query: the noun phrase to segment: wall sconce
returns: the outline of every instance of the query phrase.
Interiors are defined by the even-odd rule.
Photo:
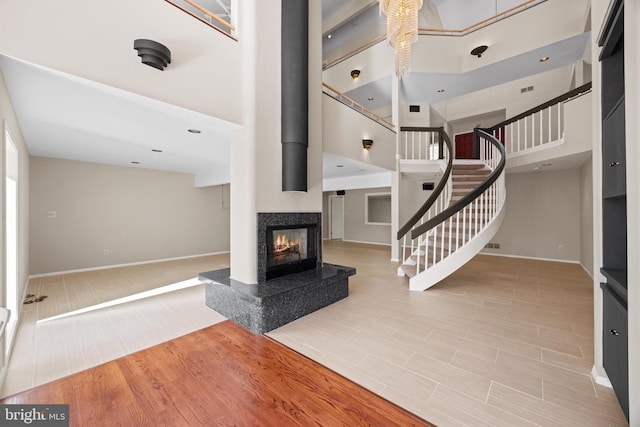
[[[484,52],[488,49],[488,46],[486,45],[482,45],[475,47],[470,53],[470,54],[478,57],[479,58],[481,57]]]
[[[363,139],[362,142],[363,148],[368,151],[369,150],[370,150],[373,144],[373,140],[369,139]]]
[[[140,56],[143,63],[160,70],[163,71],[166,66],[171,63],[171,51],[165,46],[152,40],[142,39],[134,40],[134,49],[138,51],[138,56]]]
[[[361,71],[357,69],[355,69],[350,72],[351,76],[354,80],[358,78],[360,74]]]

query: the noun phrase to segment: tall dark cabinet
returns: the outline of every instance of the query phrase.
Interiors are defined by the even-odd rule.
[[[625,115],[624,48],[624,0],[614,0],[611,5],[598,43],[602,48],[600,56],[602,81],[601,87],[602,125],[602,248],[603,258],[601,271],[606,278],[606,283],[601,284],[603,295],[603,364],[623,410],[628,420],[629,415],[628,382],[627,260],[627,209],[626,190]]]

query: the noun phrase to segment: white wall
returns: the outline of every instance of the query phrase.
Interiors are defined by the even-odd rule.
[[[167,2],[139,0],[114,0],[107,2],[89,2],[82,0],[67,0],[62,10],[59,4],[50,1],[0,3],[0,51],[6,55],[189,109],[236,123],[242,122],[241,98],[238,94],[241,86],[241,48],[239,43],[220,33]],[[172,51],[171,64],[162,72],[141,63],[133,47],[134,39],[147,38],[163,44]]]
[[[18,266],[17,277],[18,285],[17,294],[20,302],[26,290],[29,272],[29,236],[30,232],[29,225],[29,155],[14,109],[12,105],[4,79],[0,72],[0,141],[4,140],[4,129],[7,129],[18,151],[19,172],[18,181]],[[7,306],[4,300],[5,288],[5,263],[4,244],[0,244],[0,284],[0,305]],[[0,175],[4,184],[5,153],[4,144],[0,144]],[[5,196],[4,191],[5,187],[3,183],[0,187],[0,211],[4,219],[4,204]],[[4,365],[4,351],[0,351],[0,367]],[[11,313],[12,319],[17,319],[20,313]],[[21,306],[17,305],[19,311]]]
[[[382,167],[391,170],[395,169],[396,134],[392,131],[369,118],[323,93],[322,100],[322,151]],[[368,152],[362,148],[362,139],[370,139],[374,140],[374,145]]]
[[[451,121],[481,114],[504,110],[506,118],[510,118],[541,104],[561,94],[570,90],[572,67],[568,66],[513,81],[441,102],[446,110],[446,120]],[[520,88],[534,86],[534,90],[529,92],[521,93]]]
[[[526,257],[579,262],[581,254],[580,220],[581,216],[580,193],[580,173],[578,169],[572,170],[513,174],[508,174],[506,178],[506,213],[503,223],[491,242],[500,244],[500,249],[484,249],[483,252]],[[561,244],[563,249],[558,248]]]
[[[30,221],[31,235],[31,274],[39,274],[221,252],[229,251],[229,209],[223,208],[223,186],[196,188],[191,175],[56,159],[33,157],[31,161]]]
[[[365,223],[365,202],[367,193],[390,193],[391,189],[387,187],[359,190],[347,190],[344,196],[344,235],[343,240],[376,244],[391,245],[391,225],[374,225]],[[324,217],[329,216],[325,209]]]

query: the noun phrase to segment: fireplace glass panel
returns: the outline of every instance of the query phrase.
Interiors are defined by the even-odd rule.
[[[300,227],[293,226],[285,227],[267,227],[267,251],[266,274],[267,280],[276,277],[297,272],[316,267],[317,258],[315,236],[316,229],[315,226],[306,226]]]
[[[271,250],[271,255],[268,260],[268,267],[285,264],[293,263],[304,260],[308,258],[308,234],[306,228],[297,228],[295,229],[290,229],[272,230],[272,238],[273,244]]]

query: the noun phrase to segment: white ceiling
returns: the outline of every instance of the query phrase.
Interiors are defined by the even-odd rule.
[[[28,147],[31,155],[180,172],[194,175],[196,185],[213,185],[228,182],[231,135],[236,125],[199,113],[8,57],[0,53],[0,67],[5,79]],[[426,73],[413,75],[403,80],[406,98],[411,102],[431,103],[440,100],[434,88],[447,87],[444,97],[451,97],[517,78],[531,69],[530,62],[540,52],[529,52],[495,65],[457,76]],[[390,105],[390,76],[347,93],[355,100],[374,109]],[[368,164],[325,155],[324,178],[355,174],[379,173],[380,169]],[[549,47],[562,54],[545,66],[556,67],[580,59],[588,39],[584,36],[578,36]],[[442,22],[463,25],[468,14],[462,13],[469,4],[469,0],[431,0],[438,8]],[[361,3],[375,21],[379,20],[376,0],[322,0],[324,18],[334,16],[349,3]],[[517,1],[484,0],[473,4],[483,6],[493,14],[496,7],[506,7]],[[371,25],[361,20],[364,15],[358,15],[358,25],[346,24],[351,27]],[[212,10],[219,7],[216,0],[207,0]],[[186,129],[199,129],[203,133],[191,134]],[[375,106],[368,101],[368,97],[375,97]],[[152,152],[158,148],[162,153]]]
[[[238,126],[225,121],[91,81],[0,55],[0,66],[30,154],[36,156],[136,167],[193,174],[197,185],[215,185],[229,182],[230,132]],[[189,129],[201,130],[199,134],[190,133]],[[159,154],[151,150],[163,150]]]

